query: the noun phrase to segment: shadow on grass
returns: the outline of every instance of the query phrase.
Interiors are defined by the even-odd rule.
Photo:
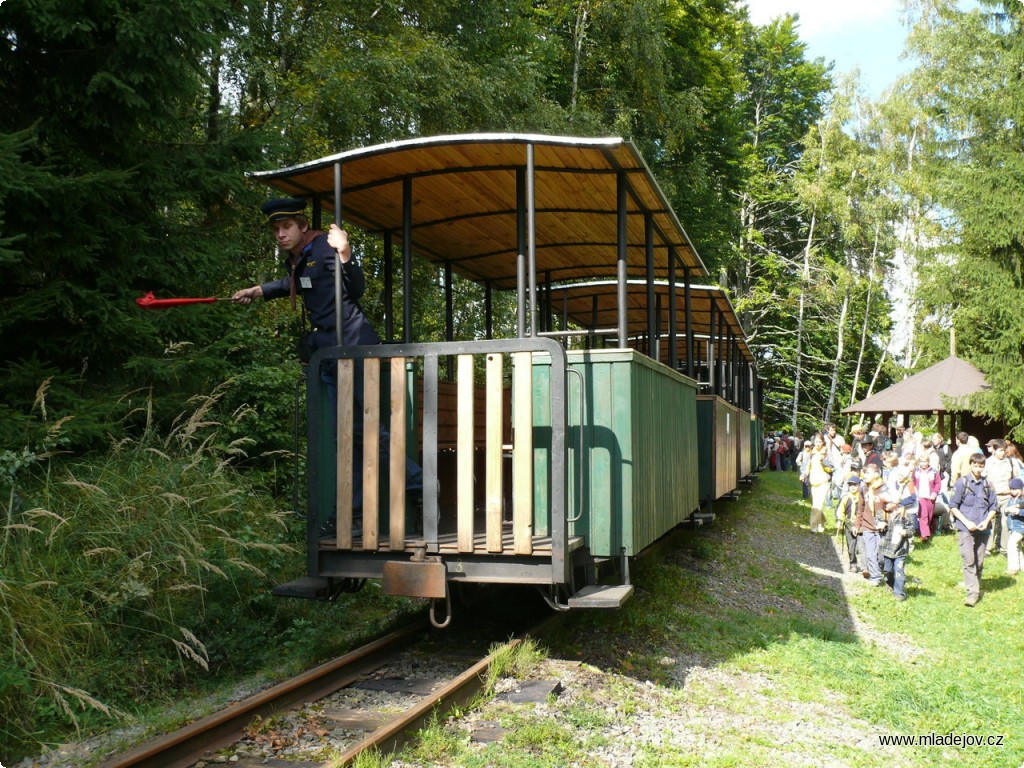
[[[755,483],[755,489],[735,501],[715,504],[716,520],[711,527],[672,532],[663,556],[637,559],[633,575],[635,597],[617,612],[574,612],[551,641],[555,651],[635,678],[677,686],[684,686],[688,670],[695,665],[708,666],[785,643],[808,639],[846,646],[857,641],[855,625],[841,585],[846,570],[832,543],[831,535],[812,534],[801,523],[807,515],[806,505],[784,495],[792,478],[786,474]]]

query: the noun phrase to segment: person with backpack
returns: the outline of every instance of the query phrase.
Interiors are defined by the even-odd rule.
[[[1008,528],[1009,534],[1007,546],[1007,576],[1017,576],[1024,568],[1024,559],[1022,559],[1021,544],[1024,539],[1024,480],[1020,477],[1013,477],[1009,482],[1010,495],[1002,507],[1003,516],[1008,522]]]
[[[857,525],[857,519],[859,507],[862,503],[861,495],[862,483],[860,477],[851,474],[845,482],[845,491],[835,510],[835,517],[837,528],[836,538],[840,544],[845,539],[849,563],[849,572],[857,573],[864,569],[864,564],[858,564],[858,539],[860,531]]]
[[[1009,481],[1016,475],[1013,463],[1006,455],[1006,442],[1001,439],[993,439],[988,441],[987,446],[991,454],[986,461],[984,475],[994,488],[1000,509],[1009,496]],[[1001,512],[997,512],[991,536],[988,543],[988,554],[992,554],[997,551],[1005,556],[1008,539],[1007,523]]]
[[[994,487],[983,475],[985,464],[985,456],[979,452],[969,458],[969,474],[957,480],[950,502],[950,512],[955,523],[963,566],[964,582],[967,588],[965,606],[974,607],[981,598],[981,580],[988,541],[991,533],[991,524],[998,510],[998,501]]]

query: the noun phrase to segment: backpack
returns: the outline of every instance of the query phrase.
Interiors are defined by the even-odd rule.
[[[987,499],[990,495],[994,494],[994,487],[988,479],[983,477],[982,480],[982,490],[985,498]],[[964,480],[964,493],[962,497],[961,504],[966,500],[966,495],[969,490],[972,495],[976,495],[972,486],[968,482],[970,476],[963,476],[957,481]]]

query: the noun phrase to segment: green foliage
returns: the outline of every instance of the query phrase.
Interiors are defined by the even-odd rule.
[[[915,135],[927,147],[921,184],[914,189],[930,204],[935,222],[921,254],[916,324],[921,335],[919,367],[935,363],[948,355],[949,328],[955,331],[960,353],[984,372],[992,388],[968,405],[1009,425],[1018,438],[1024,435],[1024,391],[1019,378],[1024,330],[1017,318],[1024,278],[1024,212],[1018,191],[1024,179],[1024,115],[1018,65],[1022,52],[1020,3],[985,0],[966,11],[947,1],[921,5],[910,39],[910,48],[922,61],[906,82],[904,99],[916,109]]]
[[[0,581],[0,624],[4,636],[12,639],[2,666],[8,670],[0,694],[6,744],[31,744],[40,726],[69,725],[142,701],[208,670],[211,660],[200,629],[210,603],[220,612],[239,596],[265,589],[268,570],[276,570],[297,551],[286,542],[285,515],[258,502],[231,466],[242,440],[219,447],[208,416],[217,396],[199,399],[195,411],[181,417],[165,439],[148,430],[140,439],[121,439],[98,461],[59,461],[34,454],[40,471],[11,473],[21,501],[17,506],[3,499],[0,553],[5,565]],[[59,421],[48,433],[59,437]]]
[[[0,288],[0,340],[10,374],[0,386],[1,400],[18,408],[41,379],[78,376],[83,386],[76,406],[95,394],[93,387],[145,385],[146,381],[124,382],[121,367],[136,357],[159,357],[170,341],[207,341],[219,333],[218,313],[149,314],[135,306],[133,299],[149,288],[168,294],[213,293],[224,277],[223,252],[238,221],[234,206],[250,198],[242,184],[242,169],[255,152],[257,135],[212,130],[218,116],[207,64],[226,5],[185,0],[155,5],[129,0],[59,7],[41,0],[27,0],[0,8],[0,26],[5,44],[0,50],[0,91],[11,106],[0,118],[0,199],[4,212],[0,241],[9,279]],[[196,120],[196,109],[214,108],[212,122]]]

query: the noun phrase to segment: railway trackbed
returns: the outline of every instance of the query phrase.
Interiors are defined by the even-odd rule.
[[[228,763],[242,768],[276,766],[295,768],[340,768],[352,762],[360,752],[375,749],[387,754],[397,750],[430,718],[467,704],[484,688],[494,653],[476,654],[444,643],[434,646],[437,638],[424,639],[429,623],[424,619],[306,672],[102,763],[101,768],[181,768]],[[533,629],[518,634],[509,642],[507,633],[500,641],[518,644],[524,636],[542,633],[554,615]]]

